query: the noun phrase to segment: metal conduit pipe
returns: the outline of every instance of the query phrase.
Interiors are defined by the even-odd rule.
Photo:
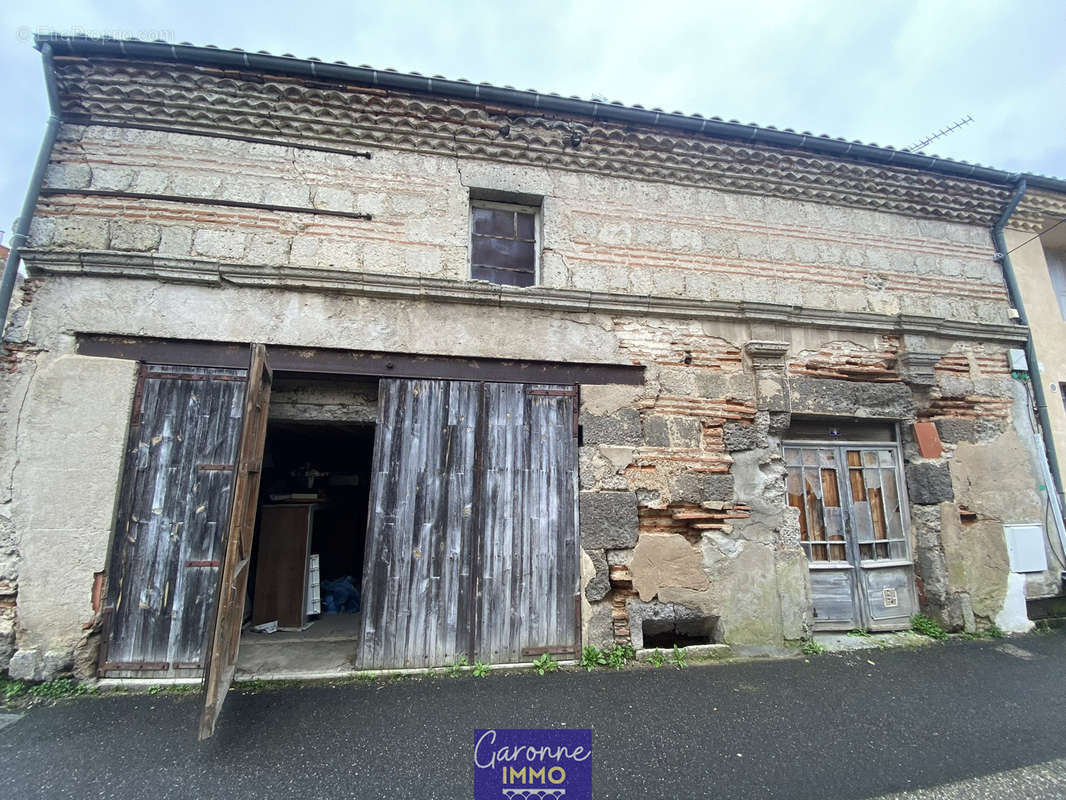
[[[45,173],[60,128],[59,104],[52,59],[52,47],[46,43],[41,48],[50,111],[44,135],[31,176],[20,214],[15,223],[9,253],[0,282],[0,338],[6,326],[7,316],[17,276],[22,248],[27,241],[30,227]]]

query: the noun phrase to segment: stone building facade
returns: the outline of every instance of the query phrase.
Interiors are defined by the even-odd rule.
[[[141,360],[91,350],[91,341],[249,344],[338,351],[638,368],[639,382],[580,385],[579,502],[582,643],[599,645],[673,634],[729,644],[782,645],[808,638],[819,625],[816,573],[819,539],[787,448],[821,442],[821,458],[879,447],[882,490],[894,494],[903,544],[892,553],[905,583],[870,590],[885,605],[930,614],[955,630],[1002,624],[1012,603],[1060,593],[1058,550],[1046,541],[1047,570],[1012,575],[1003,525],[1044,522],[1046,497],[1024,380],[1012,373],[1007,351],[1025,346],[1027,330],[1014,322],[990,233],[1013,187],[999,174],[845,143],[648,111],[285,58],[267,60],[205,48],[52,41],[61,125],[22,258],[27,269],[5,331],[0,508],[0,665],[24,677],[46,678],[76,662],[80,675],[94,674],[122,476]],[[536,284],[523,288],[470,280],[471,200],[533,208],[539,230]],[[344,393],[309,378],[274,398],[270,413],[373,420],[375,392]]]

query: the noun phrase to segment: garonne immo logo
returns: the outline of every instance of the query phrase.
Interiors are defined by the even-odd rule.
[[[474,799],[481,800],[540,800],[546,798],[573,800],[591,800],[591,730],[548,730],[480,729],[475,731],[474,762]]]

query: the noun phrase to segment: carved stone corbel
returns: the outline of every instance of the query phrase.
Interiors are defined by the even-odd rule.
[[[756,409],[789,414],[791,407],[787,380],[786,357],[790,346],[788,342],[760,340],[751,340],[744,345],[744,352],[753,370],[755,387]]]

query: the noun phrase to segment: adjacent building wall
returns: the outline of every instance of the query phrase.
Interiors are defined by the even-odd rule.
[[[1051,239],[1046,243],[1031,231],[1007,229],[1004,234],[1029,322],[1047,401],[1047,411],[1055,442],[1060,474],[1066,474],[1066,405],[1063,400],[1062,387],[1066,382],[1066,323],[1053,286],[1049,266],[1049,260],[1066,261],[1066,239]]]

